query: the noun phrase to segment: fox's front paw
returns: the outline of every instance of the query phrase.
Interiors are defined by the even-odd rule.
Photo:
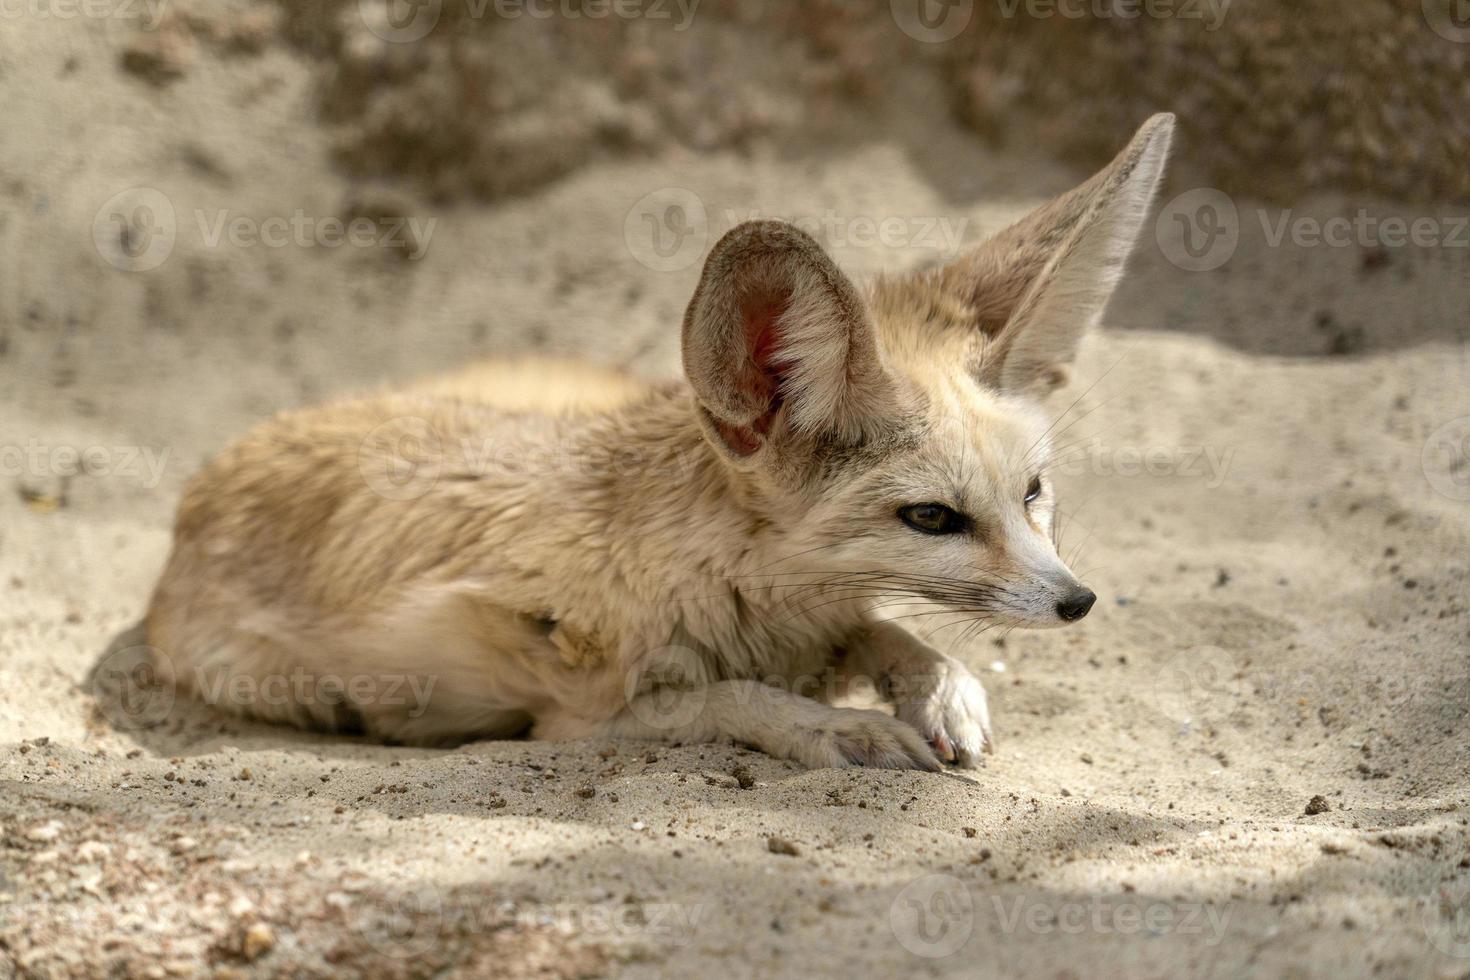
[[[895,707],[897,717],[911,725],[926,738],[940,759],[963,768],[977,768],[981,752],[993,752],[993,742],[986,694],[980,681],[963,665],[947,657],[932,664],[932,672],[921,676],[910,675],[901,679],[901,686],[912,689],[896,692]]]
[[[820,723],[799,730],[787,753],[789,757],[811,768],[837,768],[855,766],[938,771],[940,764],[933,751],[914,727],[878,711],[851,709],[833,709]]]

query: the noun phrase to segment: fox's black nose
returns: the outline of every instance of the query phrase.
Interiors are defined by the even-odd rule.
[[[1096,595],[1092,591],[1084,589],[1057,604],[1056,611],[1062,619],[1069,622],[1078,620],[1085,617],[1096,601]]]

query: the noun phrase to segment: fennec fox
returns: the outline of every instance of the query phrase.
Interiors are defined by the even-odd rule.
[[[1062,381],[1083,331],[1100,317],[1137,237],[1164,167],[1174,119],[1153,116],[1111,166],[948,266],[855,286],[807,234],[777,221],[742,223],[714,245],[682,325],[685,382],[646,387],[590,372],[528,380],[529,367],[489,369],[422,389],[290,413],[262,425],[207,466],[184,493],[171,554],[146,621],[160,671],[183,688],[254,716],[420,745],[529,733],[538,738],[624,737],[692,742],[729,738],[808,766],[973,767],[992,742],[985,692],[968,669],[882,617],[895,602],[1008,626],[1051,627],[1081,619],[1095,601],[1054,550],[1049,426],[1038,399]],[[866,681],[894,712],[833,706],[836,695]]]

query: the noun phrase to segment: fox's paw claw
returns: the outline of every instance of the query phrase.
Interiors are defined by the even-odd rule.
[[[993,752],[993,739],[985,691],[979,680],[964,666],[951,660],[938,664],[938,673],[912,697],[899,702],[896,707],[896,716],[915,728],[933,747],[938,759],[962,768],[977,768],[981,754]]]
[[[790,753],[792,758],[812,768],[861,766],[879,768],[937,771],[940,767],[939,760],[921,735],[912,726],[880,712],[854,709],[835,709],[833,717],[799,733]]]

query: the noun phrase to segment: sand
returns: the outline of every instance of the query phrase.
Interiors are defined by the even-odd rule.
[[[117,74],[117,41],[106,22],[21,17],[0,34],[7,123],[0,145],[0,463],[0,975],[521,976],[1470,976],[1470,753],[1466,749],[1470,489],[1448,446],[1470,429],[1470,361],[1463,339],[1468,249],[1272,246],[1245,200],[1239,249],[1221,271],[1183,272],[1150,240],[1056,407],[1080,451],[1063,478],[1067,550],[1103,599],[1078,628],[957,645],[988,686],[1000,748],[976,773],[807,771],[731,745],[496,742],[443,751],[393,748],[244,723],[183,703],[95,701],[88,674],[137,620],[165,556],[176,495],[193,468],[255,420],[278,409],[507,352],[571,353],[657,378],[678,371],[677,324],[697,271],[699,228],[667,256],[652,250],[637,202],[682,187],[705,209],[711,236],[749,212],[812,219],[853,273],[914,266],[939,254],[923,229],[947,218],[968,243],[1084,176],[1040,159],[988,154],[921,97],[892,111],[935,134],[929,151],[870,137],[812,156],[667,153],[647,162],[597,162],[536,192],[489,205],[428,205],[402,190],[344,179],[312,114],[309,66],[276,46],[249,60],[207,56],[165,91]],[[348,217],[361,199],[420,221],[417,246],[335,248],[210,237],[222,218]],[[151,187],[173,211],[171,243],[127,257],[93,220],[112,197]],[[901,218],[903,240],[863,244],[862,219]],[[1336,215],[1363,205],[1319,198],[1295,212]],[[941,618],[917,627],[942,645],[958,642]]]

